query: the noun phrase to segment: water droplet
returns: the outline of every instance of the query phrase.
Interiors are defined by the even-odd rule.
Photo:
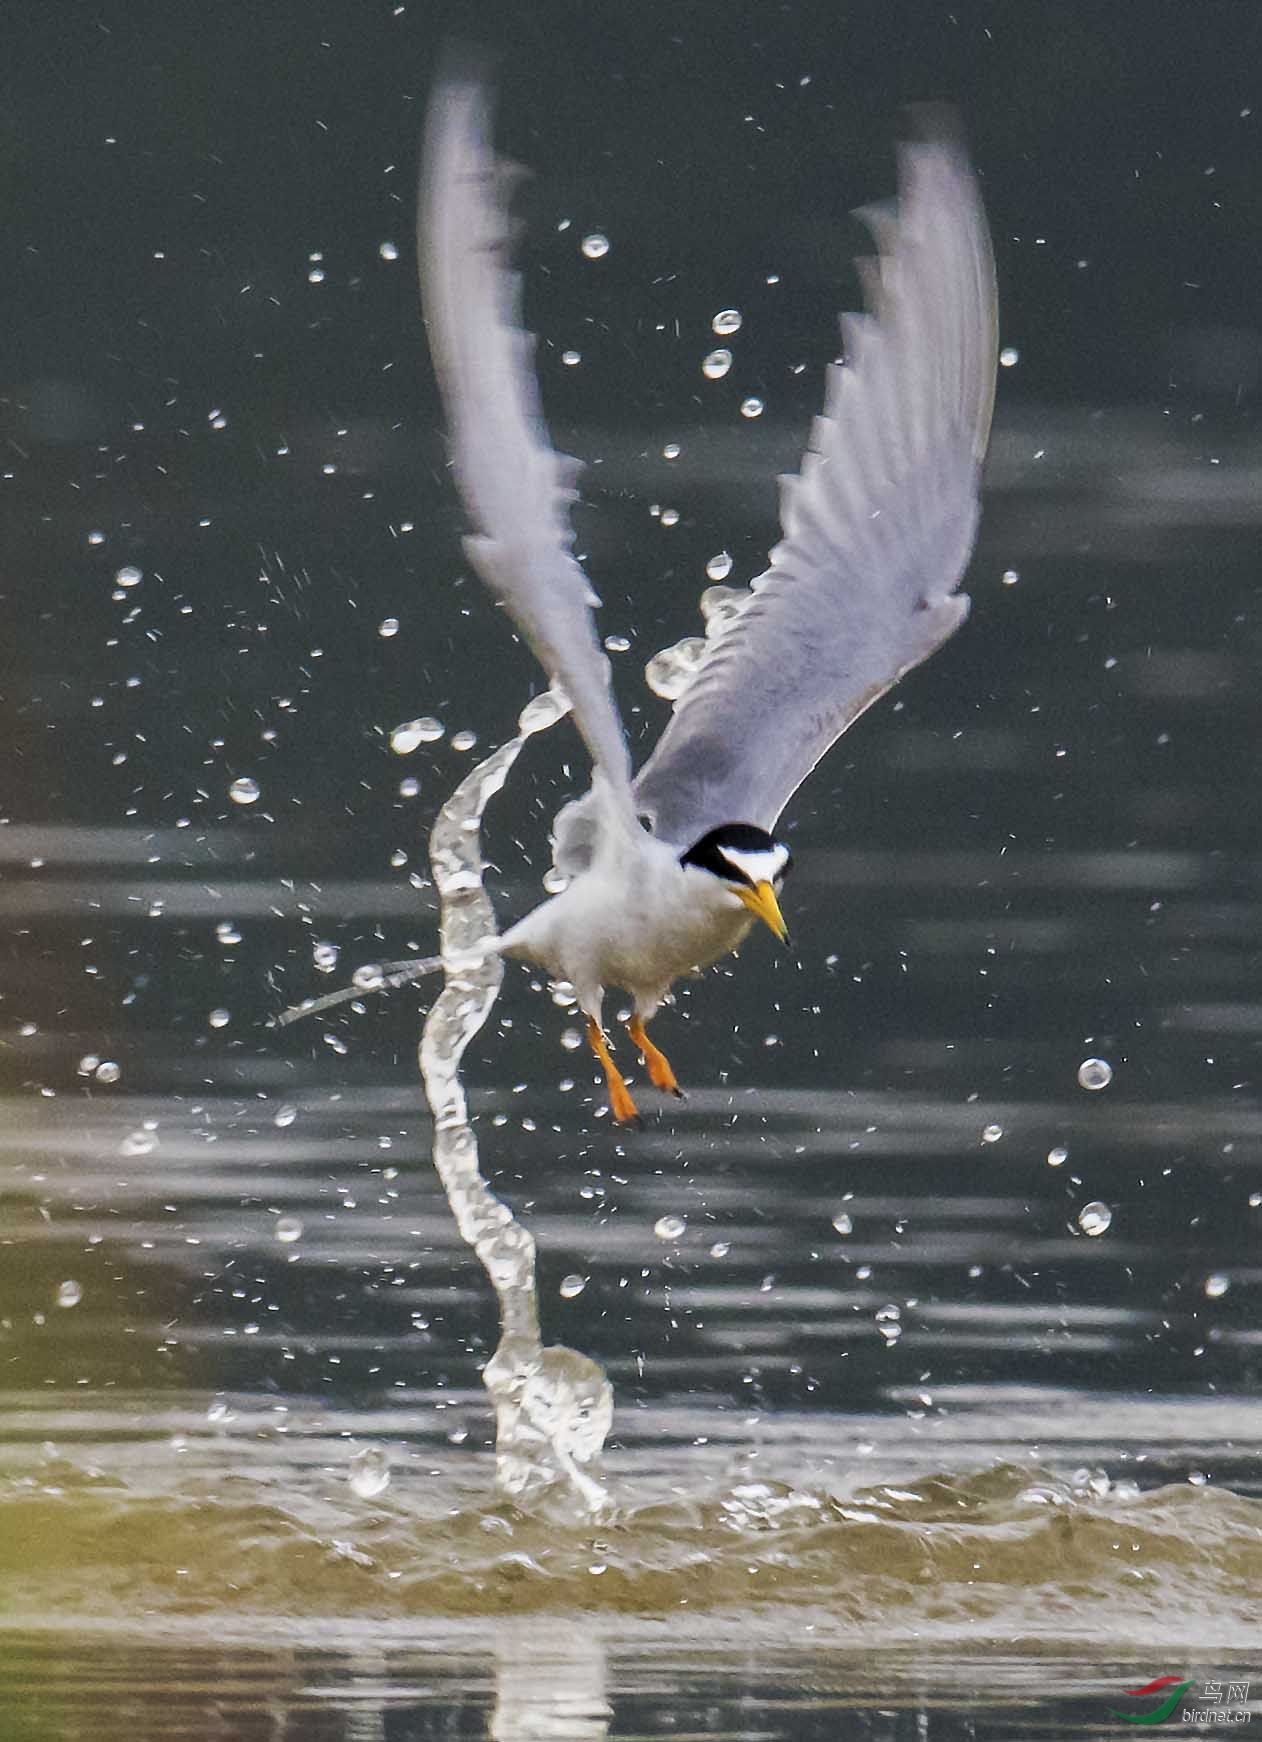
[[[105,1060],[95,1067],[94,1079],[103,1084],[113,1084],[119,1082],[121,1075],[121,1067],[115,1062],[111,1060]]]
[[[407,755],[415,751],[421,743],[426,741],[421,720],[414,720],[400,724],[392,729],[389,735],[390,748],[396,755]]]
[[[89,546],[97,547],[103,544],[106,540],[106,535],[102,530],[94,529],[87,534],[87,542]]]
[[[666,508],[661,511],[660,516],[660,523],[666,527],[672,527],[678,523],[680,517],[679,511],[673,508]]]
[[[128,1133],[119,1144],[119,1153],[128,1157],[142,1156],[153,1152],[158,1146],[158,1138],[153,1131],[141,1128]]]
[[[345,1042],[336,1035],[327,1031],[322,1037],[323,1043],[340,1056],[346,1056],[349,1050]]]
[[[853,1230],[853,1223],[851,1215],[843,1211],[835,1215],[832,1220],[832,1226],[839,1235],[848,1236]]]
[[[56,1302],[59,1307],[68,1309],[77,1306],[82,1298],[83,1292],[81,1284],[77,1281],[72,1279],[68,1279],[60,1283],[56,1292]]]
[[[709,1250],[709,1254],[712,1258],[721,1259],[729,1255],[731,1248],[730,1242],[723,1241],[719,1241],[712,1244]]]
[[[758,396],[749,396],[742,401],[740,408],[741,415],[748,419],[755,419],[761,415],[764,409],[763,401]]]
[[[740,330],[742,325],[742,316],[739,310],[732,308],[728,308],[720,311],[713,316],[711,324],[713,332],[719,336],[731,336]]]
[[[216,924],[216,939],[222,945],[228,946],[237,944],[241,942],[241,934],[233,921],[221,921]]]
[[[1220,1298],[1227,1293],[1231,1285],[1230,1278],[1224,1273],[1213,1273],[1207,1277],[1204,1286],[1204,1291],[1207,1297],[1213,1299]]]
[[[659,1218],[654,1225],[653,1232],[660,1239],[666,1241],[678,1241],[686,1231],[686,1217],[672,1214]]]
[[[384,261],[392,262],[398,259],[399,253],[397,245],[391,240],[383,240],[378,247],[379,257]]]
[[[549,689],[532,699],[522,710],[518,718],[519,730],[525,735],[546,729],[564,717],[569,708],[568,700],[557,690]]]
[[[143,579],[143,571],[135,565],[125,565],[117,570],[114,578],[116,585],[122,588],[132,588],[140,584]]]
[[[77,1074],[81,1076],[91,1076],[98,1068],[101,1062],[98,1055],[92,1054],[87,1054],[82,1056],[78,1063]]]
[[[385,984],[385,977],[382,967],[374,962],[356,967],[351,976],[352,986],[361,991],[377,991]]]
[[[564,1299],[574,1299],[583,1292],[589,1279],[576,1273],[571,1273],[564,1277],[559,1286],[559,1294]]]
[[[363,1499],[373,1499],[384,1493],[389,1486],[391,1477],[389,1457],[383,1448],[376,1446],[369,1446],[355,1454],[350,1461],[347,1478],[348,1485],[355,1495]]]
[[[228,795],[233,802],[242,806],[252,805],[259,799],[261,790],[257,781],[248,775],[233,780],[228,789]]]
[[[607,651],[618,653],[629,651],[631,644],[630,638],[623,635],[612,634],[605,637],[604,644]]]
[[[562,353],[561,360],[563,364],[568,367],[576,367],[581,361],[581,354],[578,350],[572,349],[567,349]]]
[[[695,675],[705,655],[707,642],[701,637],[688,637],[655,655],[647,664],[645,670],[646,681],[651,690],[661,698],[673,701],[683,694]]]
[[[273,1124],[279,1128],[286,1128],[292,1125],[297,1117],[297,1108],[291,1104],[281,1104],[273,1116]]]
[[[1069,1150],[1063,1146],[1057,1146],[1048,1151],[1046,1159],[1048,1165],[1055,1168],[1062,1167],[1068,1158]]]
[[[546,892],[553,895],[562,893],[569,886],[569,877],[555,866],[549,868],[542,878],[542,886]]]
[[[332,973],[336,969],[340,953],[339,946],[329,941],[315,941],[312,947],[312,958],[315,969],[324,974]]]
[[[1112,1221],[1112,1212],[1109,1206],[1100,1201],[1094,1201],[1084,1206],[1080,1211],[1077,1220],[1082,1232],[1091,1237],[1098,1237],[1107,1231]]]
[[[1003,1138],[1003,1127],[996,1123],[986,1124],[981,1133],[981,1143],[989,1145],[997,1142]]]
[[[574,1051],[579,1049],[583,1043],[583,1036],[580,1030],[571,1027],[562,1031],[560,1038],[561,1045],[565,1050]]]
[[[608,254],[610,247],[609,239],[603,234],[598,232],[593,232],[583,238],[581,244],[581,252],[587,258],[592,260],[601,259]]]
[[[1019,580],[1019,573],[1014,569],[1006,569],[1001,577],[1002,583],[1006,586],[1013,586],[1017,584]]]
[[[707,578],[713,581],[723,581],[730,573],[733,566],[733,560],[729,552],[723,550],[709,558],[705,566],[705,571]]]
[[[408,799],[415,797],[419,791],[419,781],[414,777],[409,776],[400,781],[398,790],[401,797]]]
[[[1019,360],[1019,352],[1016,347],[1006,346],[999,352],[999,362],[1002,367],[1009,368],[1015,366]]]
[[[291,1244],[300,1240],[304,1231],[304,1225],[301,1219],[292,1215],[282,1215],[275,1222],[273,1231],[275,1239],[279,1242],[285,1244]]]
[[[214,1424],[226,1422],[232,1418],[227,1399],[221,1395],[217,1395],[211,1401],[206,1410],[206,1418],[208,1422]]]
[[[891,1303],[883,1306],[876,1311],[874,1318],[878,1331],[888,1344],[893,1344],[902,1336],[901,1309],[895,1304]]]
[[[1255,1192],[1249,1195],[1248,1201],[1249,1207],[1254,1208],[1262,1207],[1262,1192]]]
[[[400,625],[398,619],[394,617],[387,617],[378,624],[378,634],[382,639],[394,638],[398,633]]]
[[[722,379],[730,370],[733,359],[732,352],[725,348],[717,348],[706,355],[701,362],[701,371],[706,378],[712,380]]]
[[[1077,1069],[1077,1081],[1082,1088],[1089,1091],[1099,1091],[1109,1086],[1113,1077],[1113,1067],[1104,1059],[1092,1057],[1084,1060]]]
[[[451,749],[460,752],[466,752],[474,748],[477,742],[477,733],[466,728],[454,734],[451,739]]]
[[[209,1025],[213,1028],[218,1029],[226,1027],[231,1022],[231,1015],[228,1009],[221,1007],[217,1007],[210,1012],[208,1016]]]

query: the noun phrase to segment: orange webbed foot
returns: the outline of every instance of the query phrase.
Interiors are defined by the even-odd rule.
[[[605,1076],[613,1118],[620,1124],[640,1124],[640,1117],[636,1105],[615,1064],[604,1035],[598,1023],[589,1017],[587,1024],[587,1037],[593,1052],[601,1065]]]
[[[685,1097],[667,1058],[649,1038],[643,1021],[637,1014],[627,1025],[628,1033],[640,1052],[653,1085],[660,1090],[681,1099]]]

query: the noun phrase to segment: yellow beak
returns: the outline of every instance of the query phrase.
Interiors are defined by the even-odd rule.
[[[770,881],[762,881],[752,888],[737,888],[735,892],[747,908],[767,925],[782,943],[788,942],[788,930],[782,915],[774,888]]]

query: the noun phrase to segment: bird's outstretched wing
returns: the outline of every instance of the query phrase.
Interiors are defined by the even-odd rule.
[[[978,514],[978,477],[989,433],[996,370],[997,318],[993,262],[981,199],[949,112],[919,112],[920,140],[901,147],[898,208],[863,213],[878,245],[879,259],[863,264],[868,315],[842,317],[844,362],[829,367],[824,414],[815,420],[799,476],[781,479],[782,538],[749,593],[724,590],[695,676],[635,785],[636,809],[651,816],[659,837],[689,845],[715,826],[740,821],[771,828],[796,788],[854,718],[953,633],[967,615],[968,599],[955,591],[972,550]]]
[[[430,100],[422,159],[418,223],[418,255],[422,300],[432,355],[448,418],[454,473],[474,531],[464,542],[469,561],[516,623],[547,673],[566,693],[608,799],[621,817],[631,820],[629,752],[612,694],[609,663],[596,635],[591,608],[599,603],[574,555],[569,515],[579,463],[552,450],[543,424],[533,366],[534,338],[520,327],[520,281],[508,261],[511,230],[507,201],[515,171],[493,155],[490,86],[476,53],[456,49],[441,69]]]

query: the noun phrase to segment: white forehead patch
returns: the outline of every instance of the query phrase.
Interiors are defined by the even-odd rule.
[[[754,884],[766,881],[774,883],[782,876],[790,856],[786,848],[778,844],[774,844],[764,849],[740,849],[724,845],[717,847],[717,855]]]

